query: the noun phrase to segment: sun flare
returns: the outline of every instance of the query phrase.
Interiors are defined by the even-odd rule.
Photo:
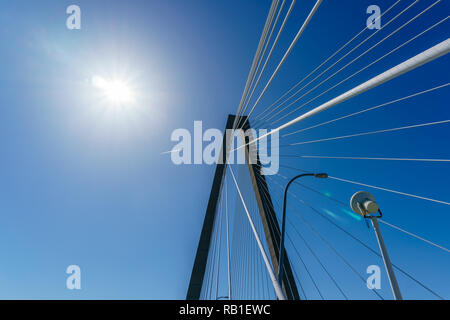
[[[107,101],[113,104],[120,105],[129,104],[135,101],[135,96],[133,91],[127,83],[127,82],[120,79],[106,79],[100,76],[94,76],[92,79],[92,85],[100,90],[102,94]]]

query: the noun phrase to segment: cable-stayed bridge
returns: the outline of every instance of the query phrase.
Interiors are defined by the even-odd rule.
[[[373,30],[368,25],[342,41],[327,58],[313,66],[295,83],[270,103],[265,100],[267,92],[282,73],[283,67],[326,2],[316,1],[302,22],[294,21],[298,28],[287,48],[279,48],[279,41],[297,4],[295,0],[273,0],[266,20],[237,111],[226,120],[226,129],[251,133],[236,135],[238,146],[224,136],[220,161],[217,165],[186,299],[291,299],[447,299],[450,282],[448,272],[449,253],[448,244],[433,238],[433,229],[448,230],[447,221],[431,215],[445,215],[450,206],[449,191],[423,189],[421,178],[432,165],[443,173],[432,178],[447,180],[449,159],[436,154],[409,156],[426,150],[405,144],[376,149],[371,147],[371,139],[389,140],[394,133],[409,134],[415,138],[414,131],[421,130],[421,137],[427,137],[427,130],[434,130],[447,141],[442,147],[448,149],[448,128],[450,113],[430,111],[435,117],[422,115],[429,108],[424,102],[448,105],[449,92],[448,65],[439,78],[447,79],[438,83],[424,79],[409,86],[406,94],[396,93],[395,86],[402,81],[410,81],[407,76],[448,57],[450,46],[448,14],[442,1],[392,1],[377,19],[384,19],[380,29]],[[350,195],[361,190],[369,191],[375,195],[383,215],[376,219],[380,224],[379,228],[387,237],[386,244],[392,263],[382,249],[384,245],[364,215],[358,215],[350,205]],[[276,170],[268,168],[260,149],[254,152],[257,145],[279,136],[279,145],[269,151],[280,161]],[[365,94],[376,93],[380,86],[393,86],[391,96],[384,96],[370,105],[345,106]],[[415,122],[401,122],[407,116],[389,118],[389,110],[401,104],[407,114],[418,112]],[[286,187],[291,178],[300,174],[310,174],[327,172],[327,179],[317,179],[311,176],[296,180],[286,192]],[[377,288],[368,288],[369,278],[378,266],[381,285]],[[352,171],[371,172],[376,181],[367,180],[365,175],[349,176],[339,173]],[[423,223],[419,213],[427,219],[436,219],[434,225],[426,226],[426,236],[421,233]],[[371,123],[372,114],[386,112],[385,122]],[[337,144],[348,141],[348,147],[313,148],[321,144]],[[245,155],[245,164],[235,164],[234,155],[241,152]],[[397,181],[407,178],[408,189],[399,188]],[[285,238],[283,242],[283,209],[286,209]],[[414,46],[419,39],[427,45],[419,50]],[[420,20],[433,12],[432,23]],[[390,172],[401,172],[405,168],[409,175],[394,175]],[[276,60],[273,53],[281,49],[280,59]],[[383,172],[389,165],[393,166],[387,174]],[[422,105],[419,110],[408,106]],[[260,128],[269,130],[258,135]],[[348,130],[342,132],[341,122]],[[348,152],[334,153],[336,149]]]

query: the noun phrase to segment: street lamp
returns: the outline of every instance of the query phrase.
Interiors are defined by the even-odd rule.
[[[328,178],[328,174],[324,173],[308,173],[306,174],[301,174],[296,176],[290,180],[286,186],[284,193],[283,209],[282,224],[281,234],[279,262],[278,276],[278,280],[280,284],[282,284],[283,272],[284,253],[285,249],[284,247],[285,233],[286,210],[287,198],[288,189],[291,184],[296,180],[302,177],[307,176],[313,176],[317,178]]]
[[[391,287],[395,300],[402,300],[402,296],[400,290],[392,265],[382,236],[378,221],[378,218],[382,218],[382,213],[379,208],[377,203],[374,198],[370,193],[364,191],[360,191],[353,195],[350,201],[350,205],[354,212],[362,216],[366,219],[370,219],[375,232],[384,263],[388,276]],[[379,213],[379,216],[375,216],[376,213]]]

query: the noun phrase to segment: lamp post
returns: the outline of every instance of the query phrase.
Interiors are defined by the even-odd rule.
[[[402,296],[388,253],[387,249],[382,236],[378,221],[378,218],[382,218],[382,214],[379,208],[377,203],[374,198],[369,192],[361,191],[354,194],[351,199],[350,204],[354,212],[362,216],[367,219],[370,219],[374,230],[376,235],[377,240],[388,276],[391,287],[395,300],[402,300]],[[374,216],[377,212],[380,214],[378,216]]]
[[[290,180],[286,186],[284,193],[283,208],[282,223],[281,232],[280,251],[279,257],[278,280],[281,285],[282,284],[283,272],[284,253],[285,249],[284,247],[285,235],[286,213],[287,198],[288,190],[289,186],[296,180],[302,177],[307,176],[313,176],[317,178],[328,178],[328,174],[324,173],[308,173],[306,174],[301,174],[296,176]]]

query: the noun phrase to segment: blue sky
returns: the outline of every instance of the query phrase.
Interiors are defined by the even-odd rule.
[[[170,134],[179,127],[192,130],[194,120],[202,120],[205,128],[223,128],[228,114],[236,111],[270,3],[256,0],[236,1],[77,1],[43,0],[38,3],[19,0],[0,4],[1,69],[0,76],[0,178],[0,298],[113,299],[183,299],[185,295],[214,172],[214,166],[175,166],[162,152],[171,149]],[[367,6],[375,3],[363,1],[324,2],[255,112],[257,114],[308,73],[365,26]],[[295,160],[282,158],[282,164],[308,170],[325,171],[334,176],[449,202],[448,181],[450,170],[447,163],[358,161],[329,159],[307,159]],[[448,144],[449,126],[444,125],[287,148],[280,152],[287,154],[450,159]],[[449,119],[448,87],[395,105],[284,139],[282,143],[303,141]],[[447,83],[449,57],[442,58],[289,129],[288,132]],[[449,248],[449,206],[373,190],[388,221]],[[448,278],[449,255],[398,232],[383,228],[392,259],[446,298],[450,297]],[[448,21],[309,105],[314,107],[447,38],[449,29]],[[443,1],[434,8],[353,65],[333,81],[341,80],[445,17],[450,8],[448,2]],[[137,93],[137,107],[117,111],[103,103],[89,81],[95,75],[106,77],[119,75],[129,80]],[[361,268],[379,261],[354,245],[304,207],[297,205],[292,210],[300,210]],[[338,221],[376,248],[374,236],[363,223],[346,214],[341,208],[296,186],[292,189],[320,209],[326,209],[338,215]],[[310,0],[297,3],[268,68],[273,70],[315,1]],[[308,185],[345,202],[362,187],[331,180],[308,181]],[[373,45],[433,2],[421,1],[367,45]],[[70,291],[65,288],[66,266],[78,264],[82,271],[82,291]],[[82,30],[72,32],[65,27],[66,6],[78,4],[82,11]],[[371,298],[357,280],[346,280],[348,270],[337,266],[335,271],[355,297]],[[422,289],[399,275],[399,281],[409,298],[432,298]],[[333,288],[323,279],[325,291],[330,298],[338,298]],[[282,167],[280,173],[290,178],[297,172]],[[377,4],[384,10],[394,1],[378,0]],[[401,0],[395,14],[414,1]],[[325,259],[329,252],[315,244]],[[391,297],[385,281],[382,294]],[[279,198],[279,190],[271,184],[274,194]],[[305,231],[306,239],[314,239]]]

